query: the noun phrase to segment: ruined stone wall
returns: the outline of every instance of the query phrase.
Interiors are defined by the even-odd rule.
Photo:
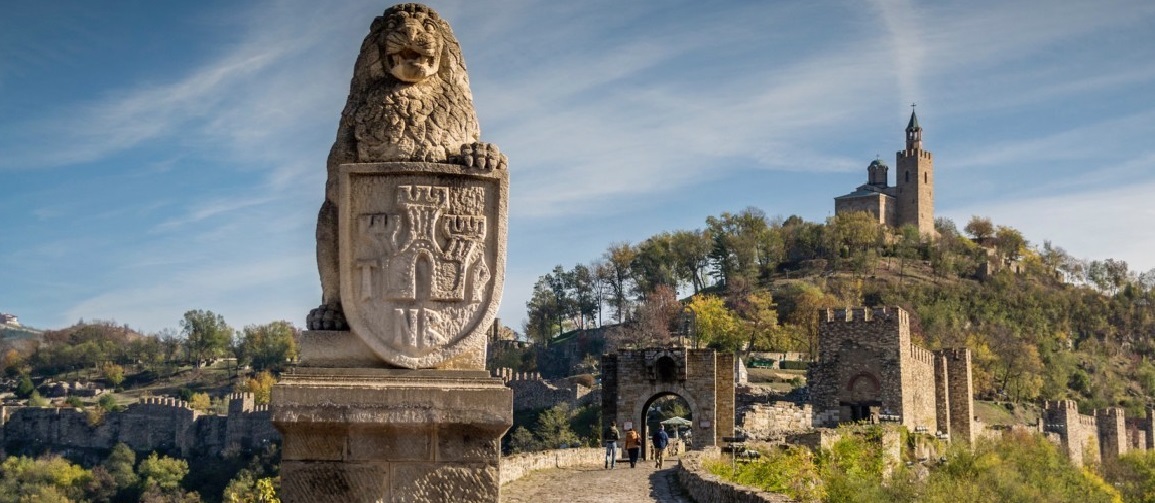
[[[591,389],[566,379],[547,380],[542,378],[540,373],[524,373],[514,372],[508,368],[501,368],[493,372],[494,377],[501,378],[514,393],[514,399],[513,410],[517,411],[546,409],[564,403],[577,407],[600,401],[600,397],[594,395]]]
[[[944,432],[949,434],[953,440],[958,439],[973,445],[976,435],[976,431],[973,401],[973,386],[971,356],[970,350],[966,348],[941,349],[937,354],[945,366],[945,371],[947,379],[947,395],[940,395],[939,402],[947,402],[949,409],[949,420],[946,424],[940,422],[939,429],[947,428]]]
[[[754,439],[770,441],[784,441],[787,435],[809,431],[813,425],[813,410],[810,404],[796,404],[792,402],[778,401],[766,404],[754,404],[739,412],[740,425],[743,431],[750,437]]]
[[[1062,400],[1055,402],[1048,402],[1044,404],[1044,431],[1057,434],[1061,441],[1062,450],[1072,462],[1078,466],[1082,466],[1085,461],[1098,462],[1101,458],[1099,443],[1099,428],[1095,417],[1080,414],[1076,402],[1072,400]]]
[[[254,406],[251,394],[236,394],[239,403],[234,411],[234,402],[230,400],[230,416],[204,415],[190,408],[188,403],[174,398],[150,397],[128,406],[124,411],[104,413],[98,422],[92,422],[88,412],[71,408],[7,407],[0,414],[0,439],[5,446],[21,443],[60,452],[71,450],[106,450],[121,442],[139,452],[158,451],[186,457],[196,454],[219,455],[231,448],[254,448],[266,443],[280,440],[280,435],[272,426],[268,406]]]
[[[1095,418],[1099,428],[1099,440],[1102,460],[1116,460],[1128,451],[1129,444],[1127,436],[1123,409],[1112,407],[1097,412]]]
[[[908,342],[902,348],[899,361],[901,367],[902,383],[899,392],[902,396],[903,404],[902,424],[916,432],[934,433],[938,431],[934,374],[934,355],[928,350]]]

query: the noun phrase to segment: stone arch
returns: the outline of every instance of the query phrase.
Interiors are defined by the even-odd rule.
[[[648,426],[645,422],[645,413],[654,401],[665,396],[675,396],[685,401],[689,407],[694,421],[692,428],[694,449],[718,445],[722,436],[733,435],[735,419],[734,401],[735,362],[732,354],[718,353],[711,349],[653,348],[631,350],[620,350],[615,354],[604,355],[602,363],[603,388],[602,401],[603,430],[613,423],[622,426],[627,421],[633,422],[643,437],[643,447],[648,447]],[[677,369],[672,377],[670,369]]]
[[[647,419],[647,413],[650,407],[654,402],[663,397],[672,396],[676,397],[686,402],[690,409],[690,414],[696,425],[699,417],[699,408],[693,397],[687,394],[680,394],[675,391],[661,391],[647,398],[644,402],[638,401],[639,406],[635,407],[634,412],[631,416],[636,426],[639,425],[638,430],[642,439],[641,458],[648,459],[650,439],[649,425]]]

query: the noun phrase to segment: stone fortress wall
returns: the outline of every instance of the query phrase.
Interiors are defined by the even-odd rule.
[[[1061,448],[1071,461],[1078,465],[1116,459],[1130,451],[1155,449],[1155,409],[1147,408],[1146,418],[1125,418],[1123,409],[1114,407],[1093,411],[1092,415],[1079,414],[1077,403],[1071,399],[1045,403],[1040,427],[1044,433],[1055,435]]]
[[[195,455],[218,455],[244,448],[257,448],[269,442],[280,441],[280,434],[273,428],[268,405],[256,405],[252,393],[234,393],[229,395],[228,415],[204,414],[191,408],[187,402],[175,398],[161,397],[145,398],[121,411],[105,413],[96,425],[91,424],[88,412],[74,408],[0,407],[0,445],[29,443],[58,452],[68,453],[109,449],[121,442],[140,452],[157,451],[188,457]]]
[[[912,431],[937,434],[973,443],[975,432],[969,350],[964,348],[930,351],[911,342],[909,313],[898,307],[860,308],[828,309],[823,315],[819,325],[818,360],[808,371],[815,427],[833,427],[841,423],[868,420],[900,423]]]
[[[569,404],[575,408],[591,404],[598,404],[601,400],[600,390],[593,390],[568,379],[555,379],[551,380],[543,379],[540,373],[515,372],[508,368],[500,368],[493,371],[493,376],[502,379],[506,386],[512,389],[514,394],[513,410],[518,411],[546,409],[564,403]]]

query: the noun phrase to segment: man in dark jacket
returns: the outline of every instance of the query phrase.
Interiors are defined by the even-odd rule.
[[[606,454],[605,469],[612,469],[615,467],[617,451],[617,447],[616,443],[619,439],[619,433],[614,422],[610,426],[605,432],[603,436],[603,440],[606,450]]]
[[[657,469],[663,468],[664,452],[669,443],[669,438],[663,427],[659,426],[653,435],[652,439]]]

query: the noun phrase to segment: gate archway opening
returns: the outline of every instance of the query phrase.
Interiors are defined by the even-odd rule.
[[[652,459],[652,438],[659,428],[665,429],[672,443],[678,441],[683,442],[684,449],[692,445],[694,414],[694,408],[687,399],[675,393],[667,392],[654,395],[644,403],[643,416],[639,422],[640,426],[639,433],[642,438],[642,459]],[[677,417],[687,422],[676,421]]]

